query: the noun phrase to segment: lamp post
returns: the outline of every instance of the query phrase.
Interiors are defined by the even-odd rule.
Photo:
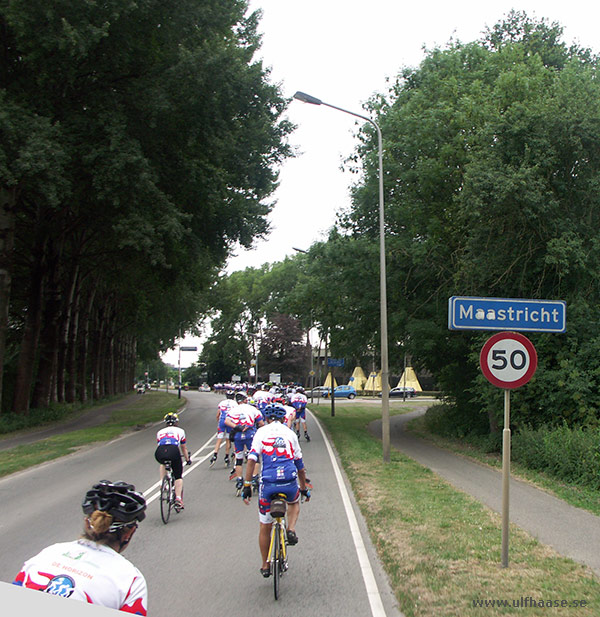
[[[383,458],[384,462],[390,462],[390,438],[388,364],[387,301],[384,215],[383,170],[383,156],[382,137],[380,127],[375,121],[368,117],[325,102],[308,94],[299,91],[294,94],[295,99],[314,105],[324,105],[333,109],[352,115],[368,122],[375,127],[378,141],[379,183],[379,232],[380,254],[380,316],[381,350],[382,388],[382,436]]]

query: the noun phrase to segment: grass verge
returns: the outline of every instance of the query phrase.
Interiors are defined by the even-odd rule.
[[[388,575],[400,607],[406,617],[477,617],[515,614],[590,617],[600,615],[600,582],[591,570],[557,554],[515,526],[511,526],[509,568],[501,568],[501,518],[469,496],[457,490],[432,472],[397,451],[392,451],[391,463],[383,464],[381,454],[381,443],[366,430],[368,423],[380,417],[380,408],[352,404],[333,419],[323,408],[313,409],[332,437],[368,526],[372,539]]]
[[[136,398],[124,408],[113,412],[112,416],[108,422],[97,427],[88,428],[64,433],[38,441],[30,445],[22,445],[0,452],[0,477],[10,474],[35,465],[73,453],[78,449],[92,443],[111,440],[119,436],[128,430],[161,420],[166,413],[173,410],[174,406],[173,396],[159,392],[149,392]]]

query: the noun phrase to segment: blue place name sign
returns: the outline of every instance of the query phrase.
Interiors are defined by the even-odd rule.
[[[344,367],[344,359],[331,358],[327,358],[327,363],[328,367]]]
[[[454,297],[449,298],[448,325],[449,330],[502,330],[561,333],[566,332],[566,303],[562,301],[513,299],[507,298]]]

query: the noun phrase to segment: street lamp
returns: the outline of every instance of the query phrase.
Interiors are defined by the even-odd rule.
[[[323,105],[362,119],[374,126],[377,132],[378,144],[379,176],[379,229],[380,251],[380,315],[381,349],[382,387],[382,435],[383,457],[384,462],[390,462],[390,423],[389,414],[388,353],[387,309],[386,272],[385,247],[384,212],[383,175],[383,152],[381,131],[379,125],[369,117],[326,103],[317,98],[299,91],[292,98],[314,105]]]

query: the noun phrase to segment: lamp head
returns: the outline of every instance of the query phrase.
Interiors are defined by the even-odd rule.
[[[301,101],[315,105],[321,105],[322,101],[317,98],[307,94],[300,91],[298,91],[294,94],[293,98]]]

